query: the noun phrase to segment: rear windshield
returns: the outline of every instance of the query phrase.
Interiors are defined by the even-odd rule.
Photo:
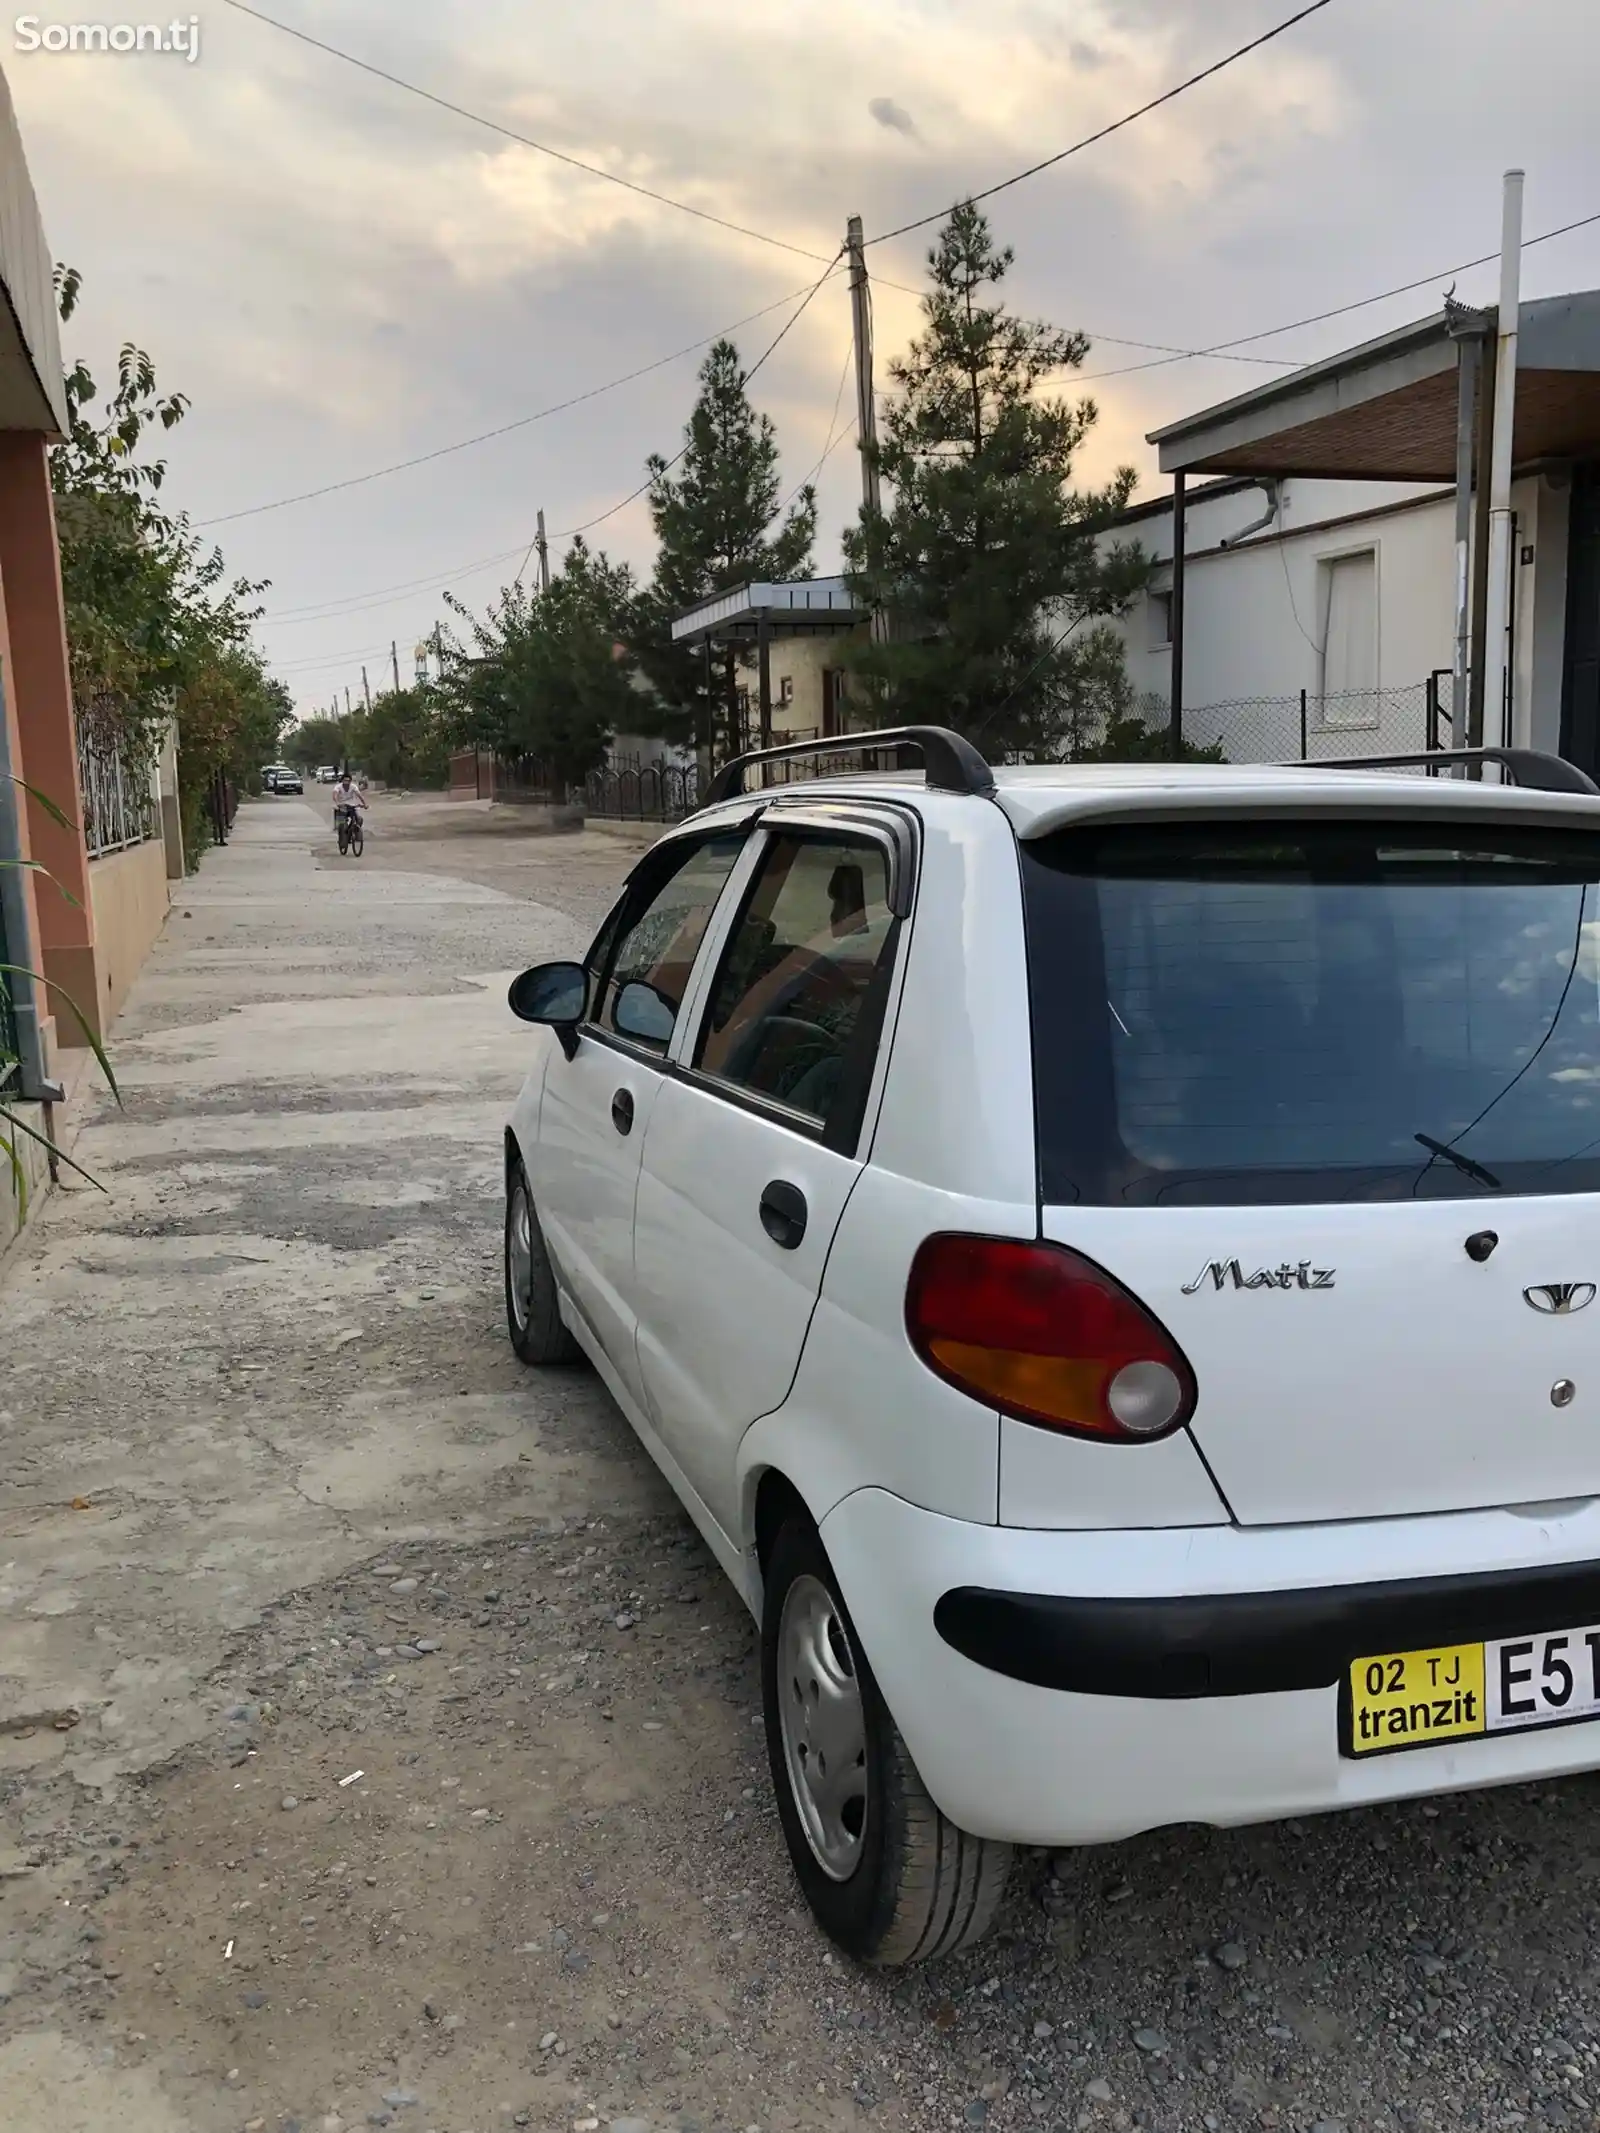
[[[1048,1202],[1229,1204],[1600,1191],[1600,838],[1567,832],[1411,824],[1393,820],[1082,827],[1023,844],[1042,1196]]]

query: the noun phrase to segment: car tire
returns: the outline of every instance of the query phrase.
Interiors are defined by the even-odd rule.
[[[838,1947],[865,1964],[894,1967],[929,1961],[971,1946],[989,1932],[1003,1900],[1013,1847],[970,1835],[945,1817],[928,1794],[873,1677],[819,1536],[809,1522],[795,1517],[777,1535],[767,1563],[762,1621],[762,1688],[769,1759],[780,1819],[794,1871],[815,1918]],[[849,1760],[850,1778],[836,1756],[832,1794],[828,1788],[825,1753],[831,1740]],[[844,1802],[834,1814],[818,1804],[836,1796]]]
[[[508,1175],[504,1235],[504,1280],[507,1323],[511,1345],[521,1361],[530,1365],[573,1363],[580,1358],[581,1350],[560,1317],[557,1283],[521,1161],[514,1163]]]

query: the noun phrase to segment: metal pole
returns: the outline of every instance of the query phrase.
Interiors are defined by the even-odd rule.
[[[346,719],[350,716],[351,710],[351,705],[350,692],[347,684],[343,690]]]
[[[1451,705],[1452,746],[1463,746],[1468,727],[1471,657],[1471,590],[1472,492],[1474,437],[1484,340],[1489,326],[1488,314],[1457,305],[1447,296],[1445,306],[1447,329],[1457,341],[1458,380],[1455,473],[1454,572],[1454,630]],[[1429,745],[1438,747],[1437,737]]]
[[[20,791],[14,780],[4,692],[0,688],[0,927],[8,953],[4,959],[25,974],[0,977],[0,986],[8,991],[16,1029],[20,1091],[25,1100],[53,1103],[62,1100],[66,1089],[49,1077],[32,970],[36,967],[37,952],[25,884],[19,808]]]
[[[548,592],[550,580],[548,549],[544,512],[542,508],[537,511],[535,544],[538,557],[540,591]]]
[[[366,665],[362,665],[362,684],[366,710],[370,713],[372,701]]]
[[[1186,474],[1180,470],[1174,474],[1173,496],[1172,574],[1170,635],[1170,745],[1173,760],[1181,760],[1183,751],[1184,626],[1186,533],[1185,528]]]
[[[1468,746],[1480,747],[1484,740],[1490,504],[1489,466],[1497,361],[1497,343],[1492,337],[1484,343],[1474,440],[1472,580],[1471,589],[1471,648],[1469,666]],[[1481,767],[1473,763],[1466,772],[1470,780],[1481,776]]]
[[[1299,717],[1300,759],[1303,763],[1308,760],[1308,692],[1303,686],[1299,693]]]
[[[400,690],[400,682],[397,651],[397,640],[391,640],[391,659],[394,691],[398,694]]]
[[[1523,171],[1509,170],[1504,179],[1493,437],[1490,466],[1490,513],[1486,639],[1486,700],[1498,726],[1510,701],[1512,660],[1508,639],[1511,550],[1511,495],[1519,320]],[[1518,745],[1527,745],[1525,737],[1518,732]]]
[[[773,746],[770,654],[771,634],[770,613],[764,608],[758,614],[757,634],[760,746],[765,749]],[[768,766],[763,764],[763,785],[767,782]]]

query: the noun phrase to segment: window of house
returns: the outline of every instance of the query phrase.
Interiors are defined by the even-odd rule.
[[[1173,594],[1170,588],[1150,590],[1147,595],[1147,607],[1149,624],[1148,645],[1150,650],[1164,649],[1171,644],[1172,628]]]
[[[1377,562],[1376,550],[1325,558],[1319,564],[1319,599],[1321,626],[1320,722],[1329,727],[1373,727],[1379,724],[1379,664]]]
[[[782,706],[788,706],[792,704],[794,699],[794,684],[792,676],[785,675],[779,678],[776,702]]]

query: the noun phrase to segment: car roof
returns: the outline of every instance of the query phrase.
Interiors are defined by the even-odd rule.
[[[1600,827],[1600,796],[1563,793],[1405,771],[1358,771],[1333,765],[1154,763],[995,765],[993,802],[1007,815],[1020,839],[1038,838],[1077,819],[1216,811],[1254,815],[1392,812],[1490,815]],[[927,786],[921,769],[790,779],[779,785],[746,793],[688,818],[697,827],[746,813],[762,805],[845,799],[903,799],[912,791],[941,810],[987,803]]]

